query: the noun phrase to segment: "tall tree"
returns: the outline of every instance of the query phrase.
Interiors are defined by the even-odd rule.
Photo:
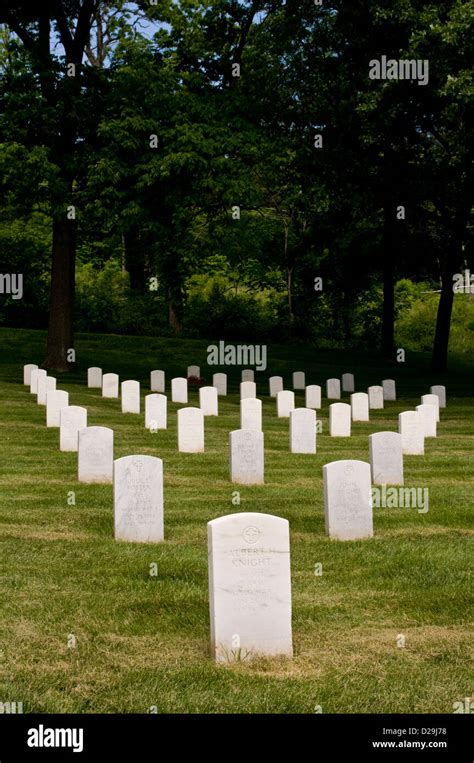
[[[32,73],[37,79],[40,98],[36,100],[36,124],[24,124],[25,143],[29,147],[39,144],[47,148],[50,162],[57,168],[56,182],[51,190],[52,240],[50,307],[47,352],[43,366],[58,371],[69,371],[74,356],[70,352],[74,347],[73,313],[77,224],[75,204],[75,190],[81,177],[84,131],[81,122],[86,115],[85,104],[92,105],[87,97],[97,88],[97,82],[84,63],[84,53],[90,42],[91,30],[100,0],[46,0],[36,10],[28,3],[9,0],[0,0],[0,23],[6,24],[24,46]],[[56,55],[55,48],[58,41],[62,49],[61,55]]]

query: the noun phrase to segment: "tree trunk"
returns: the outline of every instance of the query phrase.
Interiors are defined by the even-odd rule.
[[[352,297],[344,291],[342,297],[341,314],[343,338],[344,347],[349,349],[352,338],[352,316],[353,314],[351,301]]]
[[[183,326],[184,302],[184,281],[181,269],[181,259],[178,250],[173,247],[168,249],[161,264],[161,271],[160,276],[165,288],[168,308],[168,320],[170,328],[176,333],[181,333]]]
[[[432,352],[431,367],[433,371],[442,372],[447,371],[450,327],[454,299],[453,284],[453,276],[460,271],[464,261],[463,243],[466,236],[466,230],[470,217],[473,197],[472,190],[472,176],[466,182],[462,195],[462,204],[458,215],[449,227],[451,232],[450,241],[442,277],[442,283],[437,315],[435,334]]]
[[[395,306],[394,287],[394,243],[395,227],[391,217],[394,213],[389,204],[385,208],[383,242],[383,296],[382,319],[381,341],[383,357],[387,360],[393,361],[395,354],[394,325]]]
[[[293,286],[292,282],[293,270],[292,268],[287,268],[287,291],[288,309],[288,313],[290,324],[294,321],[293,305],[292,290]]]
[[[452,276],[454,275],[454,270],[449,262],[444,272],[442,280],[442,285],[437,315],[435,335],[434,340],[432,354],[431,366],[433,371],[443,372],[447,370],[449,338],[452,310],[454,297]]]
[[[174,294],[170,288],[168,291],[168,315],[169,325],[176,333],[180,333],[182,330],[182,322],[181,318],[182,312],[182,301],[176,299],[176,294]]]
[[[75,364],[68,359],[68,351],[74,348],[74,333],[73,322],[75,279],[76,221],[62,217],[53,219],[52,267],[51,273],[50,309],[47,348],[47,354],[42,366],[47,369],[61,372],[70,371]]]
[[[125,233],[123,238],[125,246],[125,266],[130,278],[130,286],[132,291],[143,292],[146,286],[145,263],[146,255],[144,242],[142,237],[138,231],[134,230],[130,230]]]

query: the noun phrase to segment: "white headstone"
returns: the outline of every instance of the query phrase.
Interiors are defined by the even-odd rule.
[[[384,409],[384,400],[383,387],[378,385],[368,387],[369,405],[369,409]]]
[[[199,404],[204,416],[218,416],[218,390],[213,386],[207,386],[199,388]]]
[[[290,451],[293,453],[308,454],[312,454],[316,453],[316,414],[314,410],[303,408],[298,408],[290,411]]]
[[[37,391],[37,403],[40,405],[46,405],[46,398],[47,392],[55,390],[57,381],[56,378],[46,375],[48,376],[41,376],[38,378]]]
[[[43,376],[46,377],[47,373],[45,369],[32,369],[30,376],[30,394],[37,394],[38,379]]]
[[[46,393],[46,427],[60,427],[60,413],[61,409],[69,405],[69,392],[62,390],[52,390]]]
[[[283,378],[280,376],[273,376],[269,378],[269,389],[271,397],[276,397],[277,393],[283,389]]]
[[[382,381],[383,392],[383,396],[385,401],[396,401],[396,385],[394,379],[386,379]]]
[[[230,460],[230,478],[233,483],[246,484],[264,484],[264,437],[263,432],[255,430],[245,429],[230,431],[229,438]]]
[[[329,406],[329,430],[330,436],[345,437],[349,437],[351,434],[351,406],[346,403],[334,403]]]
[[[310,385],[306,387],[305,394],[305,407],[313,409],[321,409],[321,387],[318,385]]]
[[[182,377],[178,377],[171,380],[171,398],[172,402],[181,403],[188,403],[188,383],[186,378]]]
[[[87,377],[88,381],[88,388],[102,388],[102,369],[99,367],[88,367],[88,373]]]
[[[179,409],[177,413],[178,433],[178,448],[179,452],[195,453],[204,451],[204,416],[201,408],[192,407]]]
[[[88,483],[112,483],[113,479],[113,440],[114,434],[112,429],[100,426],[92,426],[79,430],[78,441],[78,481]]]
[[[119,394],[119,376],[114,373],[108,373],[103,375],[102,380],[102,396],[105,398],[118,398]]]
[[[227,374],[223,373],[214,373],[213,376],[213,385],[217,390],[218,396],[227,396]]]
[[[342,391],[351,393],[354,392],[355,388],[354,375],[351,373],[344,373],[342,376]]]
[[[187,377],[190,378],[190,377],[195,378],[200,378],[200,367],[196,365],[191,365],[187,367]]]
[[[325,517],[326,533],[332,538],[340,540],[356,540],[373,537],[373,527],[370,464],[357,460],[342,460],[333,462],[323,465]]]
[[[117,541],[158,543],[164,539],[163,522],[163,464],[162,459],[147,455],[131,455],[115,460],[114,465],[114,515],[115,537]]]
[[[376,485],[404,485],[402,441],[401,436],[398,432],[382,431],[369,436],[369,447],[372,481]]]
[[[293,372],[292,378],[293,380],[293,390],[301,390],[305,389],[305,373],[301,371]]]
[[[60,450],[68,452],[77,452],[78,448],[78,432],[87,427],[87,409],[80,406],[68,406],[60,409]]]
[[[402,439],[402,450],[404,455],[424,455],[424,440],[423,427],[420,413],[416,411],[407,411],[399,414],[399,429]]]
[[[254,380],[254,370],[252,369],[243,369],[241,372],[241,382],[251,381],[252,383]]]
[[[133,380],[126,380],[121,383],[121,407],[122,413],[127,413],[140,414],[140,382]]]
[[[437,437],[437,411],[436,406],[429,404],[421,404],[416,407],[416,411],[420,414],[421,418],[423,432],[425,437]]]
[[[277,411],[277,418],[287,418],[290,416],[290,412],[295,409],[295,395],[293,391],[287,390],[282,390],[277,393],[276,397]]]
[[[240,399],[249,398],[256,398],[256,383],[251,381],[247,381],[245,382],[241,382],[240,387]]]
[[[248,429],[260,431],[262,430],[262,401],[256,398],[245,398],[240,401],[240,429]]]
[[[154,393],[145,396],[145,426],[147,429],[158,430],[167,429],[167,397],[162,394]]]
[[[443,385],[435,385],[430,388],[430,393],[438,395],[439,401],[439,408],[446,408],[446,387]]]
[[[288,520],[262,513],[240,512],[215,519],[208,523],[209,591],[212,656],[218,662],[249,661],[257,655],[275,656],[282,655],[292,657],[290,546]]]
[[[337,399],[337,400],[341,398],[341,384],[339,379],[334,378],[326,380],[326,395],[328,399]]]
[[[152,370],[150,374],[150,386],[151,392],[164,393],[165,391],[165,372],[162,370]]]
[[[23,368],[23,384],[26,385],[30,386],[31,382],[31,372],[34,370],[38,370],[38,366],[35,364],[26,364]]]
[[[363,422],[369,421],[369,399],[367,393],[359,392],[350,394],[352,421]]]
[[[435,394],[426,394],[421,397],[421,404],[428,404],[433,405],[436,409],[437,421],[440,422],[440,414],[439,397]]]

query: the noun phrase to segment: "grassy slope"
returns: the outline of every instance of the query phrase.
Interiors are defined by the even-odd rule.
[[[169,405],[169,430],[153,434],[144,431],[142,417],[121,414],[119,401],[102,400],[98,390],[87,390],[84,381],[88,364],[143,381],[147,393],[150,368],[166,368],[167,376],[182,375],[187,363],[199,363],[208,381],[213,370],[205,366],[206,343],[82,334],[77,342],[79,371],[57,385],[70,391],[70,403],[88,406],[90,424],[112,426],[115,432],[115,457],[136,453],[156,454],[165,460],[165,543],[156,545],[120,544],[113,541],[112,487],[76,483],[76,454],[59,453],[58,430],[45,429],[45,411],[21,384],[22,363],[42,361],[44,332],[0,330],[0,422],[1,454],[0,539],[0,701],[23,701],[25,712],[148,712],[152,705],[162,712],[314,712],[316,704],[325,712],[452,712],[452,703],[471,695],[469,603],[472,549],[473,421],[472,368],[459,366],[444,377],[429,375],[424,357],[409,358],[404,367],[383,368],[375,358],[339,352],[321,354],[305,348],[269,348],[269,366],[257,388],[264,405],[266,486],[241,488],[241,510],[273,513],[289,519],[291,532],[295,660],[262,660],[251,665],[215,666],[209,658],[206,522],[236,509],[231,502],[234,487],[228,480],[227,432],[238,427],[239,409],[236,391],[240,369],[231,369],[231,393],[220,405],[219,419],[206,420],[206,454],[178,454],[176,447],[176,404]],[[329,541],[324,534],[322,464],[341,457],[368,460],[367,434],[384,429],[396,429],[398,412],[413,407],[434,382],[447,383],[449,400],[436,440],[428,440],[425,457],[405,457],[406,486],[430,487],[430,511],[425,515],[406,509],[375,509],[375,537],[371,541],[343,543]],[[306,370],[308,383],[322,383],[327,377],[354,369],[358,390],[389,376],[397,378],[400,400],[371,413],[371,422],[354,424],[351,440],[329,439],[327,432],[328,401],[324,400],[317,456],[292,455],[288,451],[288,421],[275,419],[275,402],[267,398],[267,376]],[[151,562],[158,563],[158,578],[148,575]],[[406,648],[396,648],[399,633],[406,637]],[[74,491],[77,505],[67,505],[68,491]],[[76,635],[76,649],[68,648],[68,634]],[[323,565],[322,577],[313,574],[317,562]],[[190,404],[196,404],[197,391],[191,392]]]

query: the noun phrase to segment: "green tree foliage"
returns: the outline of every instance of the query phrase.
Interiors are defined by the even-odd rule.
[[[8,221],[25,221],[25,244],[41,220],[55,222],[70,202],[79,210],[69,251],[78,253],[76,324],[82,328],[153,333],[179,332],[246,339],[270,337],[353,347],[379,347],[392,358],[395,345],[433,347],[434,366],[445,366],[453,299],[452,274],[472,264],[472,98],[473,0],[451,0],[442,4],[418,0],[334,2],[242,0],[160,0],[156,5],[106,1],[55,3],[36,14],[0,0],[0,20],[4,22],[0,64],[5,75],[0,86],[0,168],[3,179],[0,212],[0,255],[9,249]],[[370,61],[381,57],[429,61],[429,82],[369,78]],[[48,265],[48,235],[39,235],[33,246],[43,284]],[[79,77],[69,82],[63,67],[82,48]],[[459,321],[470,323],[469,306],[460,308],[457,301],[453,343],[460,344]],[[63,49],[45,50],[45,18]],[[423,328],[418,337],[408,326],[408,317]],[[89,34],[82,34],[88,12]],[[11,302],[3,314],[13,316]]]

